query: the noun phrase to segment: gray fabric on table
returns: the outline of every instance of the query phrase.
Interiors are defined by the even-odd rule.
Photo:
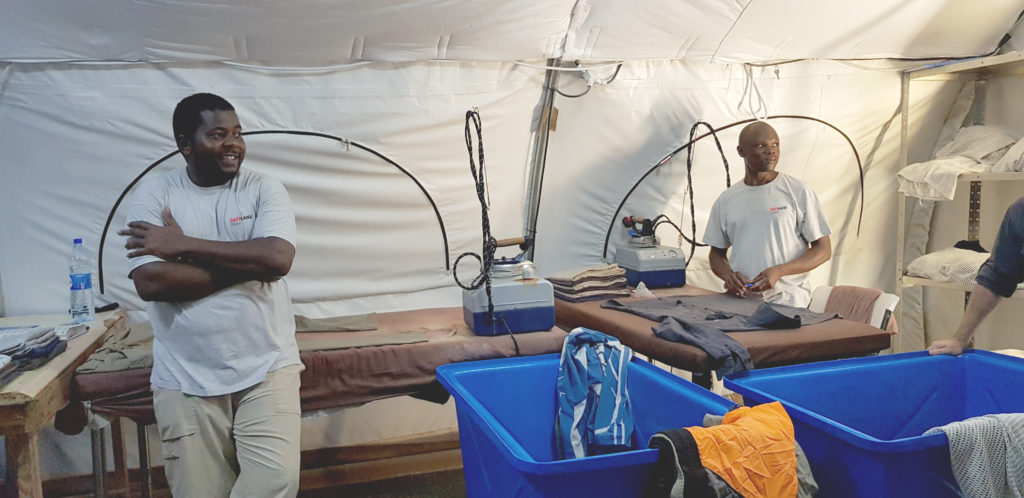
[[[630,301],[611,300],[602,304],[602,308],[626,312],[655,321],[661,322],[666,318],[676,318],[691,324],[704,326],[727,332],[772,329],[786,329],[819,323],[835,318],[840,318],[838,314],[813,312],[808,309],[773,303],[765,303],[759,300],[735,297],[724,294],[712,294],[696,296],[678,296]]]

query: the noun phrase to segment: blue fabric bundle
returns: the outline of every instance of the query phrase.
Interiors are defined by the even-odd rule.
[[[613,453],[634,449],[634,424],[632,408],[627,389],[627,367],[633,355],[632,350],[614,338],[603,333],[580,327],[570,332],[565,339],[559,365],[559,371],[556,384],[557,388],[556,444],[560,458],[579,458],[587,456]]]

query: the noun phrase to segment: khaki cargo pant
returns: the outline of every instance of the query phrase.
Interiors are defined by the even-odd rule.
[[[298,492],[300,460],[300,411],[299,394],[301,365],[292,365],[270,372],[260,384],[238,392],[221,396],[203,397],[187,395],[179,391],[153,387],[155,412],[163,449],[165,471],[173,496],[181,498],[204,497],[294,497]]]

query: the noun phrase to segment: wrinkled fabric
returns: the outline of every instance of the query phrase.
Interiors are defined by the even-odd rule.
[[[76,369],[76,373],[112,372],[142,368],[150,368],[153,364],[153,334],[151,325],[147,322],[140,322],[130,325],[124,335],[110,335],[99,348],[91,354],[85,362]]]
[[[794,442],[797,465],[796,471],[799,484],[798,498],[812,498],[819,491],[819,487],[813,476],[810,464],[799,442],[794,439]],[[710,427],[720,425],[724,419],[724,415],[709,414],[704,415],[703,423],[704,427]]]
[[[657,337],[670,341],[691,345],[701,348],[709,355],[711,368],[721,377],[730,374],[749,370],[755,368],[748,350],[734,339],[720,330],[697,323],[692,323],[673,317],[668,317],[652,330]]]
[[[649,442],[649,448],[658,450],[658,458],[646,484],[644,496],[650,498],[685,498],[690,497],[713,498],[744,498],[741,494],[734,489],[720,476],[703,466],[694,437],[685,429],[673,429],[660,432],[652,436]]]
[[[633,436],[634,428],[632,408],[627,388],[627,368],[633,354],[631,349],[612,337],[586,328],[578,327],[569,333],[563,345],[556,382],[558,410],[555,423],[556,441],[559,458],[574,458],[625,451],[634,448]]]
[[[726,414],[721,425],[706,428],[700,427],[686,428],[695,440],[703,466],[720,476],[746,498],[764,497],[768,498],[797,497],[799,488],[794,432],[791,420],[780,403],[773,402],[753,407],[740,407]]]
[[[966,498],[996,497],[1019,498],[1024,496],[1024,423],[1024,413],[984,415],[926,430],[925,435],[943,433],[948,437],[951,467],[958,485]]]
[[[696,296],[681,296],[627,301],[611,300],[601,305],[603,308],[626,312],[661,323],[666,317],[673,317],[684,321],[708,326],[725,332],[754,330],[796,328],[800,326],[819,323],[838,317],[835,313],[817,313],[804,308],[772,303],[765,303],[759,300],[739,298],[723,294],[712,294]]]

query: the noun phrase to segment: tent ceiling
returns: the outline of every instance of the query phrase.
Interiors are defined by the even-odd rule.
[[[381,0],[377,1],[341,0],[240,1],[120,0],[89,2],[66,0],[0,2],[0,61],[102,60],[201,61],[224,60],[286,65],[322,65],[356,61],[475,60],[517,60],[556,57],[591,60],[691,58],[708,61],[759,61],[792,58],[953,57],[977,55],[993,50],[1024,8],[1024,0],[989,0],[981,6],[973,0],[704,0],[648,0],[636,3],[617,0]]]

